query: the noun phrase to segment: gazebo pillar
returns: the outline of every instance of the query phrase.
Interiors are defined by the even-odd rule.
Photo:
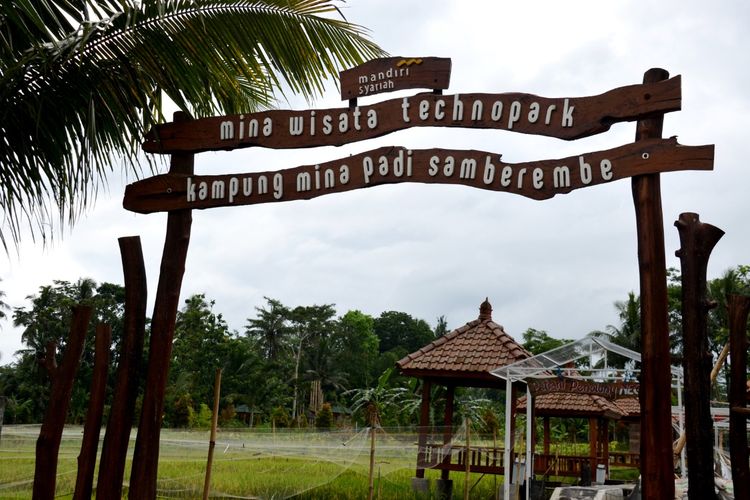
[[[425,461],[425,452],[427,441],[427,435],[429,424],[431,381],[428,379],[423,379],[421,399],[420,416],[418,443],[418,452],[416,474],[416,478],[423,479],[425,474],[424,468],[419,466]]]
[[[605,474],[608,475],[609,471],[609,436],[610,420],[606,417],[601,419],[600,433],[600,437],[602,462],[605,467]]]
[[[452,429],[454,406],[455,386],[449,384],[446,388],[446,398],[444,418],[443,444],[447,445],[451,443],[453,434]],[[444,456],[442,463],[444,465],[449,465],[451,462],[451,453],[449,452]],[[441,479],[448,480],[450,471],[446,468],[441,470]],[[450,450],[451,448],[444,446],[443,450],[447,449]]]
[[[597,460],[599,441],[598,419],[595,417],[589,417],[589,437],[591,477],[593,481],[595,477],[597,465]]]

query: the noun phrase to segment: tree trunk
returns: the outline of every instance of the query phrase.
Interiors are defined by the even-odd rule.
[[[33,500],[46,500],[54,498],[55,494],[57,463],[58,453],[72,391],[75,376],[78,369],[85,342],[86,333],[92,312],[92,307],[78,305],[73,307],[73,311],[70,334],[60,367],[54,367],[54,352],[48,352],[45,364],[50,369],[52,381],[49,401],[36,445],[36,456],[33,489]]]
[[[718,228],[700,222],[697,213],[682,213],[675,224],[679,231],[681,247],[677,254],[681,261],[682,279],[683,365],[685,381],[685,408],[688,472],[688,495],[690,500],[704,500],[716,498],[714,486],[713,423],[710,411],[711,389],[710,376],[712,365],[712,357],[709,350],[707,328],[707,314],[710,307],[706,297],[706,276],[709,257],[712,250],[724,233]]]
[[[125,285],[125,300],[123,333],[116,379],[116,385],[103,444],[97,483],[97,497],[105,500],[121,497],[125,465],[138,392],[144,341],[147,301],[147,283],[140,238],[136,236],[119,238],[119,242]]]
[[[110,325],[98,324],[96,328],[95,349],[95,356],[91,389],[81,449],[78,459],[78,469],[75,488],[73,500],[90,500],[92,495],[92,486],[98,448],[100,431],[102,423],[104,402],[106,393],[112,330]]]

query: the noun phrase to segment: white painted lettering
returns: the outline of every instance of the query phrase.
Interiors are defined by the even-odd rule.
[[[592,180],[592,172],[591,165],[585,162],[583,156],[579,156],[579,160],[580,174],[581,181],[584,185],[588,185]]]
[[[518,101],[512,101],[509,112],[508,125],[507,124],[508,129],[512,129],[514,123],[518,122],[521,112],[521,103]]]
[[[574,106],[569,106],[569,99],[566,98],[564,101],[564,105],[561,123],[562,127],[573,127],[573,117],[572,115],[574,110]]]

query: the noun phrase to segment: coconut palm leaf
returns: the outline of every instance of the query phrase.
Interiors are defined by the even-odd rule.
[[[321,94],[325,81],[342,69],[383,53],[366,35],[365,30],[342,19],[333,0],[170,0],[166,1],[14,0],[0,3],[0,110],[2,133],[0,144],[0,239],[7,251],[7,242],[19,243],[23,227],[29,226],[32,238],[51,236],[50,223],[74,223],[117,164],[136,174],[141,170],[140,141],[147,128],[164,121],[162,99],[164,95],[194,117],[255,111],[273,104],[276,93],[297,92],[308,98]]]

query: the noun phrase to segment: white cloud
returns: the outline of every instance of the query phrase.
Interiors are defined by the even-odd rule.
[[[617,321],[612,303],[638,287],[634,213],[628,180],[537,202],[505,194],[453,186],[392,185],[290,203],[196,211],[182,297],[204,291],[235,330],[240,330],[266,295],[291,305],[336,303],[340,313],[356,308],[376,316],[385,310],[403,310],[434,324],[436,317],[446,315],[451,328],[476,318],[480,302],[488,296],[494,307],[494,318],[517,338],[528,327],[544,329],[555,337],[576,338]],[[727,233],[713,253],[708,277],[746,261],[748,242],[744,118],[749,115],[748,71],[739,56],[750,50],[750,35],[746,28],[749,7],[740,2],[570,2],[355,1],[347,3],[344,12],[349,20],[370,27],[373,38],[394,55],[452,57],[453,67],[450,92],[528,92],[553,97],[593,95],[638,82],[649,67],[663,67],[683,77],[683,110],[665,117],[664,136],[678,135],[683,145],[716,144],[715,172],[674,172],[662,176],[667,263],[679,267],[674,251],[680,246],[673,224],[680,212],[694,211]],[[94,211],[58,244],[43,253],[27,240],[19,257],[4,261],[0,270],[7,302],[14,306],[28,305],[23,298],[56,279],[74,280],[84,276],[100,281],[122,282],[117,237],[138,234],[142,237],[151,301],[156,288],[166,221],[165,215],[137,215],[121,210],[122,185],[114,175],[109,196],[102,195]],[[617,124],[606,134],[573,142],[494,131],[447,129],[415,129],[340,148],[276,151],[260,149],[198,155],[197,173],[222,173],[273,170],[335,159],[384,145],[430,148],[481,149],[502,153],[505,161],[514,162],[563,157],[617,146],[633,141],[635,125]],[[19,347],[19,332],[6,323],[0,333],[1,364]],[[315,107],[343,106],[333,85]],[[307,107],[301,100],[291,99],[293,108]]]

